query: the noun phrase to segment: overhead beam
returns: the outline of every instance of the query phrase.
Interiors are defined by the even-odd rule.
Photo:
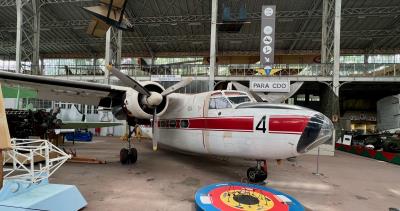
[[[309,11],[309,15],[307,19],[303,22],[300,25],[298,30],[296,31],[300,32],[304,32],[305,30],[308,26],[312,19],[311,18],[314,12],[318,11],[317,9],[320,7],[321,3],[321,1],[319,0],[313,0],[312,6],[310,7]],[[289,48],[289,50],[293,50],[297,43],[301,38],[302,37],[297,37],[291,44]]]
[[[194,15],[172,16],[143,17],[130,17],[130,22],[135,25],[162,24],[169,24],[201,22],[211,22],[211,17],[210,13],[205,15]],[[349,18],[354,17],[361,18],[379,16],[396,16],[400,15],[400,7],[372,7],[370,8],[346,8],[342,10],[342,18]],[[317,19],[322,18],[322,11],[314,10],[315,11],[306,10],[301,11],[277,11],[277,19],[284,19],[293,20],[302,19]],[[82,19],[74,19],[76,20],[58,21],[42,21],[41,26],[46,29],[68,28],[75,27],[82,27],[84,28],[89,24],[90,20]],[[259,21],[261,16],[260,12],[251,12],[246,14],[249,20],[254,20]],[[4,24],[0,24],[0,30],[11,30],[17,27],[15,23],[6,23]],[[232,14],[233,18],[239,17],[239,14]]]
[[[61,3],[71,3],[88,2],[99,2],[95,0],[40,0],[40,5],[48,4]],[[0,7],[7,7],[16,6],[17,4],[16,0],[0,0]]]
[[[152,59],[153,62],[155,58],[153,50],[149,44],[145,42],[144,44]],[[145,40],[148,36],[144,34],[144,33],[140,27],[141,26],[137,26],[135,31],[136,33],[137,34],[142,37],[146,37]],[[128,15],[133,18],[136,17],[135,14],[134,15],[132,11],[127,11]],[[135,23],[133,22],[131,21],[131,23]]]
[[[161,52],[157,52],[155,55],[157,57],[194,57],[192,56],[209,57],[209,51],[202,51],[190,52],[186,51],[182,52],[176,51],[165,51]],[[81,52],[77,53],[61,53],[41,54],[42,58],[92,58],[92,54]],[[279,49],[276,49],[276,55],[314,55],[316,56],[320,54],[320,50],[295,50],[291,51]],[[259,57],[259,50],[255,51],[225,51],[217,54],[217,56],[250,56]],[[142,51],[130,51],[122,52],[122,57],[151,57],[147,51]],[[361,49],[341,49],[339,54],[343,55],[366,54],[365,50]],[[394,54],[400,52],[400,48],[394,48],[396,49],[384,50],[378,50],[373,53],[382,54]],[[100,57],[104,56],[101,52],[97,55]]]
[[[79,33],[74,30],[74,25],[73,27],[72,25],[65,29],[69,30],[68,36],[69,36],[74,39],[80,40],[82,38],[82,34]],[[50,22],[59,22],[60,18],[58,14],[52,9],[46,9],[45,12],[48,16],[52,17],[52,21]],[[89,53],[92,53],[93,56],[95,56],[96,52],[91,46],[81,47],[80,49]],[[48,28],[44,28],[42,22],[41,25],[40,29],[45,30],[50,29]],[[51,47],[47,45],[43,47]],[[86,26],[82,28],[85,28],[86,30],[87,26]]]
[[[372,39],[368,44],[367,50],[372,53],[373,51],[374,53],[375,49],[378,49],[385,45],[390,44],[390,41],[396,37],[392,37],[388,36],[380,39]],[[386,29],[388,32],[386,33],[395,34],[400,34],[400,25],[399,27],[400,20],[400,16],[396,17],[398,18],[392,19],[394,20],[390,22],[386,28]]]
[[[123,37],[123,42],[124,46],[134,45],[138,43],[160,43],[193,42],[197,42],[201,41],[205,43],[208,43],[210,39],[210,35],[171,35],[167,36],[150,36],[146,37],[134,36],[127,36]],[[360,31],[341,31],[341,38],[349,38],[366,39],[371,38],[400,37],[400,32],[389,30],[364,30]],[[104,38],[78,38],[76,39],[69,38],[65,39],[55,39],[44,41],[42,42],[41,46],[46,47],[53,45],[80,45],[87,46],[100,44],[104,44]],[[321,39],[321,32],[298,32],[294,33],[276,33],[277,40],[294,40],[301,36],[305,40]],[[260,34],[225,34],[218,36],[218,41],[230,41],[234,40],[251,41],[259,38]],[[13,40],[8,42],[1,42],[0,47],[4,48],[14,46]]]

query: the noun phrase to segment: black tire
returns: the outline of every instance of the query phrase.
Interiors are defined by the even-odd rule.
[[[249,181],[249,182],[254,183],[259,183],[264,181],[267,177],[267,173],[264,172],[263,168],[260,169],[262,170],[255,168],[257,167],[250,167],[247,171],[247,177]]]
[[[128,163],[128,159],[129,153],[128,149],[124,148],[120,150],[120,160],[121,164],[126,164]]]
[[[268,176],[267,172],[265,172],[263,167],[261,167],[261,169],[259,173],[260,173],[258,176],[258,180],[257,184],[258,183],[262,182],[266,180]]]
[[[257,169],[254,167],[250,167],[247,171],[247,177],[249,181],[250,182],[254,183],[256,179],[256,175]]]
[[[135,148],[131,148],[129,151],[128,157],[130,162],[130,163],[134,164],[137,160],[137,150]]]

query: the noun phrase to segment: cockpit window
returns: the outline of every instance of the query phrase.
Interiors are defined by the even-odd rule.
[[[228,97],[229,101],[233,104],[240,104],[245,102],[249,102],[251,101],[249,97],[247,96],[237,96],[233,97]]]
[[[230,108],[232,107],[228,100],[224,97],[219,97],[215,98],[211,98],[210,101],[209,105],[209,109],[221,109]]]

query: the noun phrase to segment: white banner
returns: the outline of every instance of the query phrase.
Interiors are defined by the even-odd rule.
[[[181,75],[151,75],[151,81],[181,81]]]
[[[264,69],[272,69],[272,65],[274,64],[274,59],[275,37],[275,26],[276,10],[276,6],[274,5],[264,5],[263,7],[262,5],[261,20],[261,27],[260,54],[260,62],[264,67]]]
[[[250,90],[257,92],[290,92],[290,81],[250,81]]]

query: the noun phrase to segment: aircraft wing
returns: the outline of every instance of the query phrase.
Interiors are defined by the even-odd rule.
[[[100,0],[100,3],[107,4],[105,5],[110,5],[110,3],[112,7],[115,8],[121,9],[123,8],[126,1],[127,0]]]
[[[92,18],[92,20],[89,24],[88,28],[87,29],[87,34],[89,34],[95,37],[104,37],[110,26],[108,24],[101,20],[96,18]]]
[[[126,87],[107,85],[102,84],[78,81],[56,79],[44,76],[39,76],[19,74],[2,71],[0,71],[0,82],[5,85],[11,87],[22,87],[31,90],[36,93],[36,98],[47,100],[59,101],[66,102],[100,106],[105,107],[109,107],[113,105],[116,105],[122,101],[122,97],[127,89]]]
[[[122,125],[122,123],[116,122],[62,122],[61,129],[83,129],[94,128],[109,127]]]
[[[124,14],[126,6],[128,0],[100,0],[100,4],[93,6],[87,7],[83,7],[84,10],[93,16],[93,18],[87,30],[87,33],[93,36],[98,37],[103,37],[106,33],[110,26],[113,26],[119,29],[126,30],[131,30],[133,26],[132,25]]]

